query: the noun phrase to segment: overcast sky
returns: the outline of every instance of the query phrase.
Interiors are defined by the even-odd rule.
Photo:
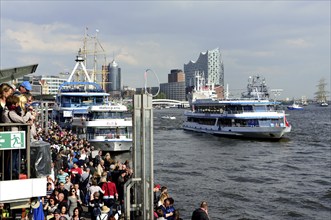
[[[85,27],[89,27],[88,33],[93,37],[99,29],[98,37],[106,52],[108,64],[114,57],[122,70],[123,84],[132,87],[144,87],[144,70],[151,69],[158,75],[161,83],[167,82],[167,76],[171,69],[180,69],[191,60],[196,61],[200,53],[217,48],[221,50],[225,71],[225,82],[234,93],[246,88],[248,76],[258,74],[265,77],[268,85],[272,89],[284,89],[280,97],[299,98],[304,95],[309,98],[313,98],[317,83],[322,78],[326,78],[330,92],[330,1],[166,1],[17,1],[1,0],[1,48],[0,69],[38,63],[37,75],[55,75],[60,72],[71,71],[75,64],[74,60],[77,52],[82,45]],[[149,86],[155,86],[157,81],[150,75]]]

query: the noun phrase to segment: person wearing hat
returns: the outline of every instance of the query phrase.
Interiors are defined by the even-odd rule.
[[[22,94],[30,94],[30,92],[32,89],[32,87],[30,83],[28,82],[30,81],[23,81],[18,87],[18,88],[14,93],[14,95],[19,96]]]
[[[102,205],[101,212],[101,216],[100,214],[97,218],[97,220],[108,220],[109,215],[107,214],[110,212],[110,208],[108,208],[105,204],[103,207]]]
[[[32,209],[33,220],[44,220],[44,214],[43,209],[42,200],[39,196],[38,198],[33,199],[30,204]]]
[[[21,94],[29,93],[32,89],[32,87],[30,83],[28,82],[30,81],[23,81],[20,85],[18,89]]]

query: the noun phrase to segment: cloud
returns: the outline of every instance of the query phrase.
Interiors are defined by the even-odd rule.
[[[67,52],[80,47],[80,40],[81,36],[69,34],[64,30],[68,29],[68,25],[64,24],[56,23],[44,25],[38,25],[33,23],[23,22],[19,22],[7,21],[12,24],[16,28],[10,28],[5,29],[4,35],[6,36],[6,42],[9,43],[10,42],[17,45],[23,53],[38,53],[36,54],[44,53],[55,54]]]
[[[0,66],[4,67],[35,63],[40,63],[36,74],[55,74],[66,70],[70,72],[74,65],[75,56],[82,43],[85,27],[88,26],[90,35],[96,29],[101,30],[98,34],[99,39],[105,49],[108,63],[114,56],[122,71],[123,83],[133,87],[143,85],[143,72],[149,68],[158,74],[161,82],[167,82],[167,75],[171,69],[180,68],[191,60],[196,60],[201,52],[219,47],[221,51],[225,69],[225,79],[230,85],[245,88],[246,78],[253,73],[264,74],[269,84],[275,83],[276,87],[281,83],[285,94],[313,94],[316,85],[311,85],[312,72],[316,78],[324,77],[330,80],[330,1],[169,1],[81,1],[77,11],[77,1],[1,1],[1,58]],[[288,78],[301,79],[300,85],[294,89]]]
[[[310,43],[305,40],[301,38],[297,38],[299,39],[289,39],[285,40],[286,45],[291,46],[289,47],[303,48],[307,48],[313,46],[309,44]]]

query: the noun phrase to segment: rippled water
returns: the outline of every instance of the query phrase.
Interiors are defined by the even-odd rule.
[[[168,187],[170,194],[175,200],[175,208],[180,210],[183,219],[190,219],[192,211],[199,205],[200,201],[205,200],[209,202],[209,212],[211,219],[327,219],[331,219],[331,107],[325,108],[314,106],[308,106],[302,111],[288,111],[287,119],[293,125],[292,132],[279,142],[273,142],[233,139],[185,131],[180,128],[184,119],[182,109],[154,110],[154,168],[155,182]],[[160,119],[165,115],[176,116],[177,120],[170,120]]]

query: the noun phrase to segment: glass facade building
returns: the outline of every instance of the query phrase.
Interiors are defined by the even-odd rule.
[[[213,50],[209,50],[205,52],[201,52],[197,60],[195,61],[190,61],[189,63],[185,64],[184,65],[185,81],[185,85],[186,87],[190,87],[194,86],[194,82],[195,74],[198,72],[203,73],[205,78],[205,82],[210,85],[212,84],[217,85],[224,86],[224,68],[223,63],[221,58],[221,54],[219,48],[217,48]]]
[[[107,79],[106,91],[108,92],[112,92],[116,91],[120,92],[122,88],[121,73],[121,68],[119,68],[118,64],[117,64],[114,59],[108,66]]]

